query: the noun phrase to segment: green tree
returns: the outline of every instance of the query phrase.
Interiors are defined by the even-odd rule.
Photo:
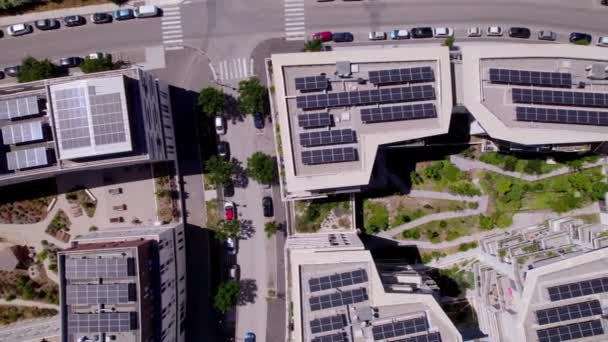
[[[302,49],[306,52],[316,52],[321,51],[323,46],[323,42],[319,39],[314,39],[312,40],[307,40],[304,45],[304,49]]]
[[[491,218],[482,214],[480,214],[479,217],[479,224],[481,229],[485,230],[489,230],[493,228],[493,222]]]
[[[238,110],[242,113],[249,113],[264,112],[264,105],[268,95],[265,87],[261,84],[257,78],[253,78],[246,80],[239,81],[239,87]]]
[[[267,238],[269,238],[278,232],[279,226],[275,221],[270,221],[272,222],[266,222],[264,228]]]
[[[542,173],[543,161],[542,161],[538,159],[532,159],[527,161],[524,167],[524,172],[530,174],[540,174]]]
[[[221,113],[225,110],[226,104],[226,99],[224,94],[222,91],[212,87],[208,87],[201,90],[198,97],[198,105],[202,112],[210,117],[214,117]]]
[[[217,186],[229,184],[231,180],[231,178],[233,171],[233,165],[228,161],[220,157],[213,155],[206,161],[205,166],[205,171],[207,174],[207,179],[213,184]]]
[[[15,9],[26,6],[38,3],[41,1],[37,0],[0,0],[0,10],[10,10]]]
[[[262,184],[269,184],[273,181],[275,174],[275,165],[274,161],[272,157],[268,155],[258,151],[249,157],[247,161],[247,174],[258,182]]]
[[[240,293],[240,285],[236,280],[232,280],[221,283],[214,298],[214,305],[217,310],[223,313],[227,312],[231,307],[235,306],[239,297]]]
[[[454,45],[455,39],[452,35],[451,37],[447,37],[442,43],[442,46],[446,46],[450,49],[452,49],[453,45]]]
[[[17,78],[20,83],[52,78],[60,76],[61,72],[60,68],[47,59],[42,60],[38,60],[32,57],[28,57],[24,58],[21,65],[21,69],[17,76]]]
[[[113,63],[112,56],[108,54],[92,59],[87,56],[80,65],[80,68],[82,72],[87,74],[92,73],[112,70],[116,68],[116,64]]]
[[[364,229],[366,233],[371,235],[376,233],[387,228],[389,224],[389,214],[387,209],[382,203],[378,203],[371,201],[364,201]]]
[[[420,239],[420,231],[417,229],[410,229],[402,231],[402,235],[403,239],[412,240],[416,240]]]
[[[235,239],[239,237],[241,228],[239,220],[220,220],[216,228],[215,233],[215,238],[221,241],[225,241],[231,238]]]

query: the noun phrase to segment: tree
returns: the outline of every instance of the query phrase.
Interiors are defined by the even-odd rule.
[[[227,312],[231,307],[235,306],[239,297],[240,293],[240,285],[236,280],[232,280],[221,283],[214,298],[214,305],[216,309],[222,313]]]
[[[304,45],[304,49],[302,49],[306,52],[316,52],[321,51],[323,46],[323,42],[319,39],[314,39],[312,40],[307,40]]]
[[[233,165],[228,161],[220,157],[213,155],[206,161],[205,166],[205,171],[207,174],[207,179],[213,184],[217,186],[229,184],[230,183],[233,170]]]
[[[39,0],[0,0],[0,10],[10,10],[15,9],[29,5],[31,5],[39,2]]]
[[[18,74],[17,78],[20,83],[52,78],[60,76],[61,72],[60,68],[47,59],[41,60],[40,61],[32,57],[27,57],[22,60],[21,69]]]
[[[277,232],[279,228],[279,225],[274,221],[269,222],[265,223],[264,230],[266,233],[267,238],[269,238]]]
[[[87,56],[81,64],[80,67],[81,71],[86,74],[91,73],[106,71],[113,70],[116,66],[112,60],[112,56],[108,54],[92,59]]]
[[[198,101],[198,105],[202,112],[210,117],[214,117],[221,113],[225,110],[226,104],[226,100],[225,96],[223,92],[215,88],[211,87],[208,87],[201,90],[199,94]]]
[[[231,238],[235,239],[239,237],[240,233],[240,222],[236,220],[220,220],[216,228],[215,233],[215,238],[221,241],[225,241]]]
[[[275,174],[275,165],[274,161],[272,157],[268,155],[258,151],[248,158],[247,163],[247,169],[248,175],[254,179],[258,182],[262,184],[269,184],[273,181]]]
[[[266,89],[259,81],[257,78],[252,78],[247,80],[243,80],[239,82],[239,89],[238,110],[242,113],[247,113],[264,112],[264,105],[267,94]]]
[[[450,49],[452,49],[453,45],[454,45],[455,39],[452,35],[451,37],[448,37],[443,41],[442,46],[446,46]]]

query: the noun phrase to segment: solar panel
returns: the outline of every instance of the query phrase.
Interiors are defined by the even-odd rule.
[[[319,94],[296,96],[296,102],[297,108],[306,109],[353,106],[366,105],[378,103],[382,103],[405,102],[431,100],[435,98],[434,89],[432,85],[424,85],[420,86],[402,87],[387,88],[357,91],[323,94]]]
[[[10,120],[22,117],[39,114],[38,99],[36,96],[27,96],[29,97],[24,97],[0,101],[0,120]]]
[[[399,106],[368,108],[361,109],[361,120],[365,123],[371,123],[392,121],[421,119],[428,118],[436,118],[437,116],[434,104],[430,103],[425,103],[423,104],[419,104]]]
[[[539,342],[555,342],[566,341],[585,337],[601,335],[604,334],[604,330],[602,326],[601,320],[593,320],[584,322],[565,325],[544,329],[537,330],[537,334]]]
[[[489,71],[490,81],[493,83],[498,83],[524,85],[529,85],[551,87],[555,87],[570,88],[572,84],[572,75],[568,73],[548,72],[521,70],[505,69],[491,68]]]
[[[341,144],[352,143],[355,141],[355,132],[350,129],[340,129],[342,130],[321,131],[300,133],[300,142],[301,146],[308,147],[321,146]]]
[[[82,259],[68,258],[65,263],[65,277],[68,279],[80,279],[103,278],[120,278],[134,275],[134,264],[132,258],[88,258]]]
[[[331,289],[341,287],[348,286],[365,282],[369,279],[368,278],[365,270],[359,269],[354,271],[335,274],[330,275],[316,278],[309,279],[310,292],[317,292],[323,290]]]
[[[309,300],[310,310],[315,311],[346,305],[362,302],[367,300],[366,288],[360,288],[358,289],[338,292],[330,294],[313,297],[310,297]]]
[[[381,70],[369,71],[369,81],[373,84],[395,84],[400,83],[429,82],[434,81],[434,77],[432,68],[428,66],[421,67],[397,69]]]
[[[6,153],[7,162],[7,166],[9,170],[20,170],[35,167],[43,166],[48,164],[47,152],[46,147],[38,147],[36,148],[13,151]]]
[[[130,302],[129,291],[130,285],[133,289],[133,285],[126,283],[119,283],[115,284],[97,284],[75,285],[66,285],[66,301],[68,305],[95,304],[118,304]]]
[[[87,108],[86,97],[86,91],[83,86],[78,88],[73,88],[58,90],[53,93],[55,100],[54,114],[59,134],[59,138],[62,149],[67,150],[91,146],[91,137],[90,126]]]
[[[331,125],[331,119],[329,113],[316,113],[302,114],[298,115],[298,121],[299,127],[306,128],[326,127]]]
[[[68,331],[70,334],[79,333],[90,333],[113,332],[126,332],[132,330],[131,317],[131,313],[127,312],[119,312],[115,313],[83,314],[68,314]]]
[[[516,109],[516,121],[523,121],[553,123],[583,125],[608,126],[608,112],[604,112],[581,110],[558,109],[552,108],[526,107],[518,107]]]
[[[320,336],[312,338],[311,342],[346,342],[349,340],[346,334],[341,332],[339,333],[335,333],[333,334]]]
[[[302,151],[301,155],[302,159],[302,163],[306,165],[311,165],[333,163],[353,161],[357,161],[357,156],[356,149],[352,147],[346,147],[342,148],[324,149],[318,150],[306,151]]]
[[[295,84],[296,90],[305,91],[323,90],[327,88],[328,84],[327,77],[323,75],[317,75],[319,76],[301,77],[295,78]]]
[[[122,101],[120,93],[115,93],[96,95],[92,95],[89,90],[89,99],[90,111],[93,128],[93,135],[96,145],[103,145],[119,143],[126,141],[125,125],[122,108]]]
[[[310,322],[311,333],[314,334],[335,330],[343,329],[346,325],[344,315],[340,314],[340,315],[324,317],[312,320]]]
[[[441,336],[439,332],[434,332],[428,334],[405,338],[392,341],[390,342],[441,342]]]
[[[542,90],[538,89],[530,89],[514,88],[512,91],[512,98],[514,103],[530,103],[535,104],[558,105],[576,106],[591,107],[608,108],[608,93],[575,92],[571,91]]]
[[[546,309],[536,311],[537,320],[539,325],[543,325],[553,323],[597,315],[602,315],[601,303],[597,300],[588,301]]]
[[[372,327],[372,331],[374,340],[382,340],[426,331],[428,330],[428,324],[426,318],[422,317],[400,321],[396,321],[380,325],[376,325]]]
[[[549,287],[548,288],[549,297],[551,301],[556,301],[588,295],[608,292],[608,277],[601,278],[598,278],[572,283],[557,286]]]
[[[6,145],[18,144],[26,142],[41,140],[43,139],[42,124],[40,121],[33,121],[35,122],[30,122],[2,127],[2,133],[3,143]]]

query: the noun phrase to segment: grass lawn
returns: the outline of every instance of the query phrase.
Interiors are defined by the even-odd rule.
[[[349,195],[339,195],[321,199],[315,199],[307,201],[298,201],[295,203],[296,219],[296,231],[302,233],[308,233],[320,231],[322,224],[331,212],[335,210],[336,216],[342,216],[352,210]]]

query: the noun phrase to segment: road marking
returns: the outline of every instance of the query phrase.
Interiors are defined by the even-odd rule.
[[[286,32],[286,35],[291,36],[300,36],[305,32],[301,31],[296,31],[298,32]]]
[[[174,39],[172,40],[164,40],[164,43],[183,43],[183,39]]]
[[[179,34],[183,33],[181,28],[175,28],[177,29],[167,30],[163,31],[163,34],[168,34],[181,33]]]
[[[163,21],[161,24],[161,26],[177,25],[181,25],[181,20],[172,20],[170,21]]]
[[[304,40],[306,36],[305,11],[305,5],[304,0],[284,0],[284,15],[285,25],[284,23],[285,39],[288,40]]]
[[[302,3],[285,3],[285,8],[303,8],[304,6],[304,4]]]
[[[253,59],[249,58],[235,58],[233,59],[218,61],[216,69],[213,64],[210,64],[210,68],[212,68],[214,75],[214,80],[237,80],[246,79],[254,76],[253,69]]]
[[[285,21],[285,26],[302,26],[306,23],[303,21],[287,21],[286,23]]]
[[[209,67],[211,70],[214,80],[217,80],[217,75],[214,67],[213,66],[213,65],[210,61],[209,63]]]
[[[285,8],[285,12],[304,12],[304,8],[302,7],[300,8]]]
[[[166,49],[164,50],[182,50],[185,48],[182,46],[169,46],[164,48]]]
[[[170,46],[165,46],[165,50],[176,50],[182,48],[181,44],[183,44],[183,36],[181,14],[181,10],[179,6],[173,6],[169,7],[162,8],[163,14],[161,21],[161,33],[164,45],[172,45]]]

